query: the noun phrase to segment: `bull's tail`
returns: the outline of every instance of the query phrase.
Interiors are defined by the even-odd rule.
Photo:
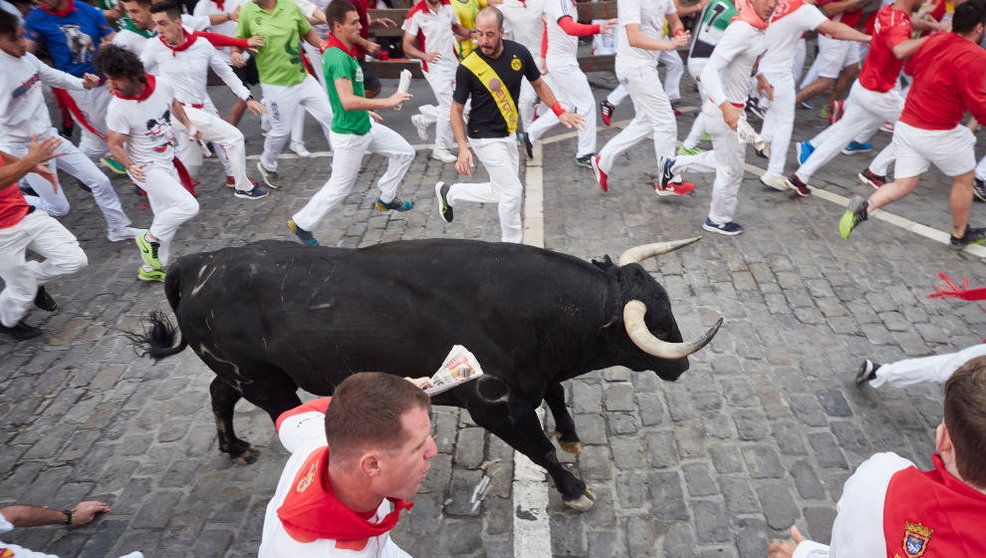
[[[124,334],[133,342],[135,353],[140,357],[148,356],[157,361],[169,357],[182,351],[188,346],[183,338],[176,345],[179,335],[179,330],[161,310],[155,310],[148,317],[149,324],[145,326],[143,334],[135,333],[128,333]]]
[[[142,357],[149,356],[156,362],[180,352],[188,346],[183,337],[176,346],[180,332],[178,328],[163,311],[155,310],[148,317],[148,324],[144,328],[143,334],[131,333],[126,334],[134,345],[134,349],[138,356]],[[177,312],[180,300],[179,261],[170,265],[165,282],[165,294],[172,309]]]

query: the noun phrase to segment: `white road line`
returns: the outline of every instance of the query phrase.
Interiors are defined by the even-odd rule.
[[[514,477],[512,485],[513,535],[514,543],[513,556],[522,558],[551,556],[550,524],[547,509],[549,487],[544,470],[524,455],[514,451]],[[524,214],[524,244],[544,248],[544,225],[543,153],[540,143],[534,147],[534,158],[526,163]],[[537,411],[540,422],[544,423],[544,407],[539,407]]]

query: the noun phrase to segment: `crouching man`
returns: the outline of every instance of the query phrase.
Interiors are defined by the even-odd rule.
[[[438,447],[430,433],[430,401],[427,395],[413,383],[397,376],[381,373],[357,373],[344,380],[335,390],[333,397],[314,400],[282,414],[275,423],[283,446],[292,454],[285,466],[274,496],[267,507],[259,554],[260,558],[289,557],[293,558],[345,556],[349,558],[368,557],[400,558],[410,556],[389,539],[389,531],[396,525],[401,511],[412,506],[407,500],[417,493]]]

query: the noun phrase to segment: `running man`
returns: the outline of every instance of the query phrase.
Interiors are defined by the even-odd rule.
[[[470,176],[473,159],[469,149],[470,143],[490,176],[489,182],[448,184],[437,182],[435,188],[441,217],[447,222],[453,221],[453,206],[460,201],[497,203],[503,242],[521,243],[523,238],[521,212],[523,189],[519,176],[519,151],[514,135],[519,118],[515,102],[523,79],[529,80],[537,94],[550,107],[565,127],[580,127],[585,123],[582,115],[566,113],[544,81],[530,52],[518,43],[503,39],[503,15],[496,7],[486,7],[476,17],[476,34],[479,47],[461,63],[457,70],[451,115],[453,132],[458,146],[457,172]],[[467,127],[463,117],[464,104],[471,99],[472,104]]]
[[[381,195],[374,205],[378,211],[395,210],[401,212],[411,210],[413,203],[398,198],[397,190],[415,155],[415,151],[403,137],[379,122],[379,116],[368,111],[395,107],[411,98],[411,94],[398,92],[384,99],[368,99],[364,97],[363,77],[354,47],[360,36],[361,26],[356,8],[346,0],[333,0],[328,7],[327,17],[332,27],[328,48],[323,52],[323,67],[333,112],[332,129],[332,142],[335,147],[330,178],[308,203],[289,220],[289,228],[303,243],[314,246],[319,244],[310,231],[330,211],[341,203],[352,190],[359,172],[364,152],[369,151],[388,158],[388,169],[378,182]],[[371,114],[378,122],[371,122]]]
[[[143,262],[138,271],[138,279],[145,281],[165,281],[164,268],[169,260],[171,243],[179,226],[198,214],[199,204],[183,184],[179,173],[184,170],[176,156],[175,150],[177,143],[171,122],[174,118],[194,139],[201,139],[201,132],[189,121],[170,83],[151,74],[145,74],[143,64],[132,52],[114,45],[107,45],[97,54],[96,65],[106,77],[114,96],[107,111],[108,140],[112,153],[127,169],[129,177],[146,193],[154,217],[149,230],[136,238]]]
[[[955,249],[986,242],[986,228],[973,228],[967,224],[972,203],[976,161],[974,151],[975,135],[959,122],[968,110],[980,124],[986,124],[986,85],[983,80],[986,70],[986,52],[978,45],[983,38],[986,21],[986,6],[979,0],[969,0],[956,8],[952,24],[952,32],[936,33],[925,39],[908,63],[906,69],[914,78],[901,115],[894,128],[893,143],[896,155],[895,181],[882,186],[867,199],[855,195],[839,223],[839,234],[845,239],[873,211],[908,195],[917,185],[922,175],[932,163],[953,181],[950,200],[953,222],[949,246]]]

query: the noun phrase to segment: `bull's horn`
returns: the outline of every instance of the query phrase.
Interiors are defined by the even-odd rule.
[[[625,251],[619,258],[619,265],[622,266],[632,263],[638,263],[648,258],[658,256],[678,249],[698,241],[702,237],[693,237],[693,238],[642,245],[631,248]]]
[[[645,304],[638,300],[631,300],[624,306],[624,321],[627,332],[630,338],[638,348],[651,355],[662,358],[673,359],[686,357],[703,348],[716,334],[723,322],[722,318],[700,338],[694,341],[677,343],[664,341],[653,335],[648,329],[644,319],[647,309]]]

